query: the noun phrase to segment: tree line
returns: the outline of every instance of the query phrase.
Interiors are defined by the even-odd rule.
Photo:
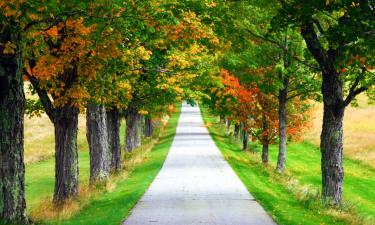
[[[0,5],[0,103],[1,163],[0,198],[1,220],[10,223],[29,223],[26,211],[25,191],[24,140],[23,133],[25,109],[29,115],[45,112],[54,126],[55,140],[55,181],[53,201],[57,206],[78,195],[78,150],[77,146],[78,118],[80,113],[86,113],[87,140],[90,154],[90,184],[106,181],[111,173],[121,170],[120,128],[120,118],[126,118],[126,139],[124,152],[130,152],[141,144],[141,124],[145,124],[145,136],[150,137],[153,133],[155,118],[159,118],[168,112],[170,105],[184,98],[194,98],[195,91],[191,84],[200,84],[200,71],[207,67],[201,63],[218,41],[210,26],[204,23],[197,13],[184,9],[183,3],[179,4],[160,1],[111,1],[107,0],[93,1],[43,1],[1,0]],[[40,98],[36,101],[24,98],[24,80],[31,84],[30,90]]]
[[[301,1],[297,0],[289,1],[280,0],[278,1],[228,1],[219,6],[219,12],[226,19],[220,20],[216,32],[228,42],[217,60],[218,69],[211,85],[207,92],[211,97],[207,102],[216,114],[227,121],[228,127],[234,123],[234,135],[238,137],[238,132],[242,130],[242,139],[245,150],[249,135],[254,140],[258,140],[262,146],[262,162],[268,164],[268,144],[279,143],[277,168],[277,172],[283,172],[286,166],[287,141],[300,138],[301,134],[310,124],[311,100],[323,101],[323,122],[320,148],[321,152],[322,196],[324,202],[336,206],[342,202],[343,178],[343,120],[346,107],[351,104],[355,105],[356,97],[365,92],[371,101],[374,96],[373,86],[375,77],[374,62],[375,5],[373,1]]]
[[[208,0],[194,1],[143,1],[139,0],[57,1],[0,0],[0,166],[0,198],[1,220],[13,222],[28,223],[26,209],[23,152],[23,131],[25,110],[28,114],[45,112],[53,123],[55,131],[55,183],[54,204],[63,204],[66,199],[76,196],[78,188],[78,167],[77,128],[79,113],[86,113],[87,138],[90,154],[90,183],[105,182],[110,173],[121,169],[121,152],[119,140],[119,120],[124,117],[126,122],[126,141],[124,151],[130,152],[141,143],[140,125],[144,120],[146,137],[152,135],[152,121],[166,112],[170,104],[183,99],[198,99],[209,105],[229,125],[234,124],[234,135],[242,137],[243,144],[246,149],[249,137],[262,143],[262,162],[268,164],[268,146],[273,143],[279,143],[279,154],[276,168],[280,173],[286,169],[287,140],[299,139],[310,122],[311,100],[322,100],[324,107],[323,127],[321,136],[322,168],[322,196],[337,205],[342,201],[343,161],[342,125],[345,109],[360,93],[365,92],[372,98],[374,79],[374,2],[365,0],[353,1],[308,0],[242,1]],[[25,99],[24,80],[31,84],[31,91],[39,96],[38,101]]]

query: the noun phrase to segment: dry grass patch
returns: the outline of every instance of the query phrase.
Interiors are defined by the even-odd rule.
[[[375,106],[368,105],[366,96],[359,96],[358,107],[348,107],[345,113],[344,122],[344,156],[361,161],[375,168]],[[320,135],[322,126],[323,108],[321,103],[316,103],[316,109],[313,116],[313,127],[304,137],[305,140],[319,146],[320,142]]]
[[[52,123],[46,114],[42,114],[41,117],[34,117],[30,118],[25,115],[25,125],[24,129],[25,139],[24,138],[25,144],[24,146],[25,150],[25,163],[29,164],[30,163],[39,161],[47,159],[53,156],[55,151],[54,134],[54,127]],[[78,137],[78,150],[87,150],[86,135],[86,121],[84,115],[80,115],[79,118],[78,130],[79,128]]]

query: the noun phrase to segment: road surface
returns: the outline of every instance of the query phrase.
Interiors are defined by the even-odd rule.
[[[273,220],[255,200],[223,157],[210,136],[208,131],[204,125],[198,106],[192,107],[184,103],[173,143],[163,167],[145,194],[136,205],[123,224],[128,225],[248,225],[274,225]]]

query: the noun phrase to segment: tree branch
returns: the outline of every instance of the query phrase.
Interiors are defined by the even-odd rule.
[[[369,88],[366,87],[363,87],[357,88],[359,84],[359,79],[357,76],[356,79],[353,84],[350,88],[348,96],[347,96],[343,102],[343,106],[345,107],[349,105],[350,103],[356,96],[365,91]]]
[[[45,111],[52,122],[54,123],[55,119],[55,110],[46,90],[41,89],[39,86],[39,81],[31,75],[28,71],[24,69],[24,72],[26,76],[31,83],[33,87],[36,91],[41,101]]]

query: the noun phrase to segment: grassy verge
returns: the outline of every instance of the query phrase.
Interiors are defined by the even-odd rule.
[[[125,155],[124,171],[117,175],[113,176],[105,187],[98,187],[94,191],[87,188],[80,188],[80,197],[67,209],[62,209],[68,212],[59,212],[62,216],[57,218],[53,215],[48,220],[48,213],[50,202],[51,197],[53,193],[54,175],[54,160],[52,159],[27,165],[26,170],[26,196],[32,219],[38,224],[119,224],[128,214],[131,209],[146,190],[161,168],[172,143],[180,112],[176,112],[169,120],[168,124],[157,140],[149,140],[140,148],[136,150],[130,155]],[[79,161],[80,171],[79,178],[81,187],[87,186],[89,174],[89,156],[87,151],[81,151],[79,154]]]
[[[352,160],[344,159],[345,169],[344,196],[346,204],[339,209],[325,208],[319,199],[319,192],[321,179],[320,170],[320,152],[314,145],[306,143],[292,144],[288,145],[287,167],[288,169],[284,175],[277,174],[274,170],[277,158],[277,146],[273,146],[270,150],[270,166],[263,166],[260,161],[259,150],[259,146],[251,146],[255,153],[247,152],[242,151],[237,141],[227,135],[224,126],[218,123],[217,117],[212,117],[206,108],[201,108],[204,120],[216,144],[232,167],[248,189],[260,203],[273,217],[278,224],[375,224],[375,207],[374,200],[375,192],[373,188],[375,185],[375,172],[372,168]]]

